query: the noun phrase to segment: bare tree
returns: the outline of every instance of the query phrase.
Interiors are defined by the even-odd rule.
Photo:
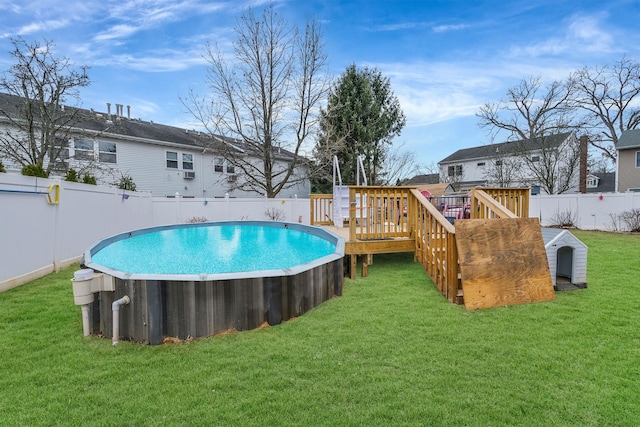
[[[79,120],[80,110],[76,108],[65,108],[71,99],[79,103],[79,88],[90,84],[86,66],[74,67],[69,59],[54,56],[54,45],[51,41],[37,42],[30,44],[21,38],[10,39],[15,49],[9,53],[17,62],[7,70],[0,79],[0,87],[4,92],[16,97],[7,109],[0,109],[0,116],[9,124],[0,135],[0,155],[4,156],[16,164],[24,166],[35,165],[45,169],[47,175],[53,170],[58,160],[62,160],[63,153],[67,153],[68,140],[73,127]]]
[[[516,86],[508,90],[506,99],[496,103],[485,104],[477,114],[480,120],[480,126],[488,129],[493,138],[501,131],[508,131],[511,146],[508,152],[517,157],[523,167],[519,170],[512,168],[505,170],[505,158],[494,161],[493,165],[501,166],[503,170],[488,172],[489,175],[498,176],[509,181],[514,178],[510,173],[518,171],[518,181],[528,185],[539,185],[550,194],[566,192],[573,185],[579,165],[579,152],[576,148],[577,140],[570,132],[580,129],[585,123],[577,116],[573,96],[575,91],[573,79],[565,83],[556,81],[544,89],[540,77],[530,77],[524,79]],[[505,149],[508,145],[501,144]]]
[[[309,21],[302,33],[290,26],[279,16],[272,5],[263,11],[261,17],[256,17],[252,8],[244,12],[235,28],[237,39],[233,42],[234,58],[226,58],[217,46],[207,45],[205,59],[209,62],[208,83],[211,92],[209,101],[199,99],[192,93],[183,103],[194,116],[214,137],[217,142],[214,147],[231,165],[243,172],[243,180],[239,180],[237,186],[243,190],[255,192],[273,198],[282,190],[298,184],[309,177],[299,169],[306,162],[299,152],[317,124],[319,104],[328,90],[328,82],[323,72],[326,62],[319,23],[314,20]],[[241,144],[233,144],[235,139]]]
[[[576,89],[575,103],[586,112],[591,131],[590,143],[612,161],[616,162],[616,145],[620,136],[625,130],[638,128],[640,124],[640,109],[638,102],[640,91],[640,62],[624,56],[611,67],[585,67],[577,71],[571,76],[572,84]]]
[[[515,185],[519,182],[520,176],[520,170],[522,166],[521,160],[517,157],[512,155],[508,155],[503,151],[496,147],[495,154],[489,160],[487,165],[485,165],[485,178],[487,181],[488,185],[503,187],[510,187]]]
[[[518,156],[524,167],[520,168],[521,182],[525,185],[539,185],[547,194],[563,194],[576,186],[579,171],[580,149],[578,139],[572,134],[560,134],[567,137],[559,145],[553,136],[534,139],[535,146],[531,147],[521,143],[519,147],[520,151]]]
[[[405,151],[402,144],[394,146],[387,155],[383,163],[383,170],[381,174],[382,185],[400,185],[404,181],[411,178],[416,175],[420,174],[422,170],[416,159],[416,153],[412,151]]]
[[[479,126],[488,129],[493,139],[499,131],[507,131],[510,135],[508,140],[526,140],[541,136],[579,129],[582,123],[577,120],[575,106],[572,102],[572,97],[575,90],[572,81],[565,83],[558,81],[553,81],[547,88],[543,88],[543,84],[540,77],[529,77],[524,79],[517,85],[507,90],[507,98],[496,103],[488,103],[481,107],[477,115],[480,119]]]

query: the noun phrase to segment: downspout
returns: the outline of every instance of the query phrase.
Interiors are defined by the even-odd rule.
[[[113,319],[112,317],[113,322],[112,345],[118,344],[119,340],[119,309],[121,305],[125,305],[130,303],[130,299],[127,295],[117,300],[112,303]]]

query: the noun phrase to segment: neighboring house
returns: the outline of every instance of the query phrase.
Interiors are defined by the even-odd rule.
[[[74,126],[77,130],[68,142],[68,147],[63,154],[63,161],[58,161],[52,174],[63,177],[69,168],[80,170],[92,164],[90,172],[102,184],[117,184],[121,176],[131,176],[137,190],[151,192],[154,196],[173,197],[178,193],[183,197],[224,197],[227,193],[231,197],[260,197],[254,192],[244,191],[237,188],[244,180],[242,173],[226,161],[215,149],[217,144],[226,144],[241,153],[246,153],[245,147],[240,141],[219,137],[214,138],[206,133],[159,124],[130,117],[129,106],[125,117],[122,104],[116,104],[116,114],[111,114],[110,104],[107,104],[107,113],[101,113],[90,110],[82,110],[82,119]],[[300,184],[280,192],[277,197],[287,198],[297,196],[305,199],[310,193],[310,184],[306,168],[302,166],[298,168],[298,176],[303,178]],[[0,109],[9,112],[14,111],[18,97],[0,93]],[[280,148],[274,157],[284,167],[292,161],[294,154]],[[20,167],[3,158],[3,162],[8,172],[20,172]],[[0,130],[7,130],[7,121],[0,118]],[[256,157],[255,164],[260,165],[262,160]]]
[[[403,185],[408,186],[428,184],[440,184],[440,175],[437,173],[434,174],[425,174],[417,175],[403,183]]]
[[[640,129],[625,130],[620,137],[616,146],[617,154],[616,171],[616,187],[617,191],[622,192],[630,191],[635,192],[640,192]]]
[[[439,162],[441,180],[451,183],[457,191],[466,191],[476,186],[519,187],[531,187],[534,193],[539,192],[541,187],[544,187],[534,173],[531,165],[544,161],[543,149],[548,152],[555,151],[559,152],[557,168],[563,168],[567,166],[562,162],[569,158],[577,160],[575,153],[577,139],[573,133],[569,132],[528,140],[514,141],[478,146],[459,150]],[[567,192],[578,192],[579,168],[572,164],[575,169],[568,175],[570,188]]]
[[[587,179],[586,188],[587,193],[594,193],[615,192],[615,175],[614,171],[609,173],[591,173],[587,175]]]

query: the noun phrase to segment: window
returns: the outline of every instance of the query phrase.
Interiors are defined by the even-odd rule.
[[[503,164],[502,160],[496,160],[495,165],[498,166],[502,166]]]
[[[166,154],[166,167],[169,168],[177,169],[178,167],[178,154],[177,152],[173,152],[167,151]]]
[[[235,167],[227,162],[226,165],[226,169],[227,173],[233,174],[235,171]]]
[[[193,155],[184,153],[182,155],[182,166],[184,170],[193,170]]]
[[[588,176],[586,184],[587,188],[597,188],[598,186],[599,178],[595,176]]]
[[[483,167],[485,166],[485,162],[478,162],[477,165],[479,167]]]
[[[99,162],[104,163],[117,163],[116,150],[116,144],[114,143],[101,141],[98,143],[99,153]]]
[[[531,159],[532,162],[539,162],[540,160],[540,156],[539,156],[535,155],[537,156],[532,156]]]
[[[224,159],[222,158],[215,158],[214,161],[214,171],[216,172],[220,172],[220,173],[224,172]]]
[[[462,174],[462,165],[451,165],[453,166],[448,166],[448,176],[450,177],[457,176],[461,176]]]
[[[636,154],[636,158],[635,160],[636,164],[636,168],[640,168],[640,151],[639,151],[634,154]]]
[[[86,139],[74,139],[74,150],[75,154],[74,155],[75,159],[80,160],[87,160],[92,161],[94,158],[94,146],[93,141]]]

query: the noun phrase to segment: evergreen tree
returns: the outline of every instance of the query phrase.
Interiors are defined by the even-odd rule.
[[[370,185],[379,185],[382,180],[382,166],[390,148],[393,137],[398,136],[406,122],[398,100],[392,92],[389,79],[383,77],[379,70],[366,68],[359,69],[354,65],[350,65],[330,91],[327,107],[321,110],[321,130],[315,150],[315,156],[320,172],[315,176],[313,191],[329,192],[331,187],[332,171],[332,159],[335,154],[339,160],[343,184],[351,185],[356,183],[357,156],[363,156],[363,165]]]

